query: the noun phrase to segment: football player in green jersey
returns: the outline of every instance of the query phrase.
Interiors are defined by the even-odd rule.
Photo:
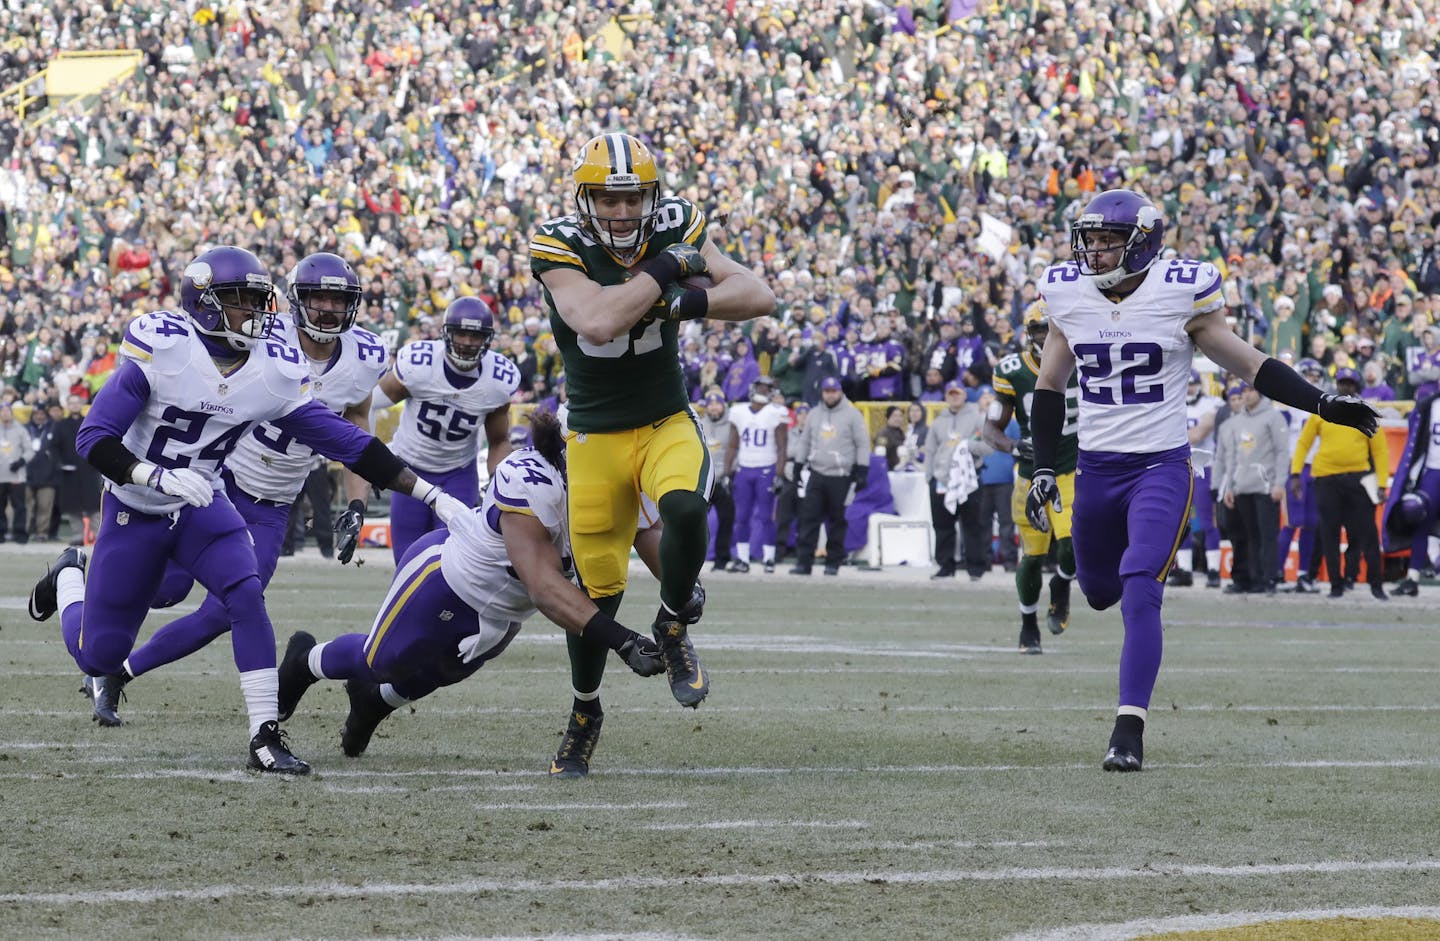
[[[664,525],[660,548],[660,607],[653,626],[674,696],[684,706],[695,707],[707,696],[709,680],[687,635],[687,607],[706,556],[708,504],[714,473],[698,423],[690,408],[678,353],[678,321],[706,318],[739,322],[770,314],[776,305],[772,291],[759,277],[721,252],[707,236],[704,212],[684,198],[660,196],[658,166],[647,145],[626,133],[607,133],[587,141],[573,169],[575,213],[540,223],[530,242],[531,270],[541,284],[568,383],[569,526],[576,570],[600,609],[613,617],[621,604],[642,491],[656,503]],[[568,638],[575,699],[570,724],[550,772],[558,777],[584,777],[600,724],[599,690],[608,649],[581,636]]]
[[[1078,407],[1073,376],[1067,395],[1067,421],[1060,442],[1056,468],[1058,485],[1066,494],[1061,511],[1050,510],[1050,533],[1040,532],[1030,524],[1024,510],[1033,464],[1030,424],[1030,405],[1039,371],[1040,354],[1048,334],[1048,321],[1043,300],[1036,300],[1025,312],[1023,324],[1029,341],[1029,350],[1003,358],[997,365],[992,382],[997,396],[982,432],[984,440],[998,450],[1015,454],[1018,479],[1011,513],[1021,537],[1023,554],[1015,572],[1022,624],[1018,647],[1022,653],[1042,654],[1037,612],[1043,576],[1042,565],[1049,551],[1052,535],[1056,543],[1057,561],[1056,572],[1050,581],[1050,602],[1047,619],[1051,634],[1060,634],[1068,627],[1071,582],[1075,574],[1069,509],[1078,454],[1078,440],[1075,423]],[[1018,441],[1004,434],[1013,414],[1023,435]]]

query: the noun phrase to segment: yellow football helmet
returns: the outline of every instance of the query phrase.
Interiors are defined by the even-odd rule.
[[[572,171],[575,187],[574,195],[577,214],[585,230],[627,267],[638,259],[654,233],[658,217],[659,177],[657,164],[650,150],[638,138],[622,133],[609,133],[592,138],[584,145]],[[639,193],[641,198],[639,216],[609,216],[600,214],[595,197],[602,193]]]
[[[1022,323],[1024,331],[1030,343],[1032,354],[1038,357],[1044,345],[1049,329],[1048,309],[1042,297],[1031,303],[1025,310]]]

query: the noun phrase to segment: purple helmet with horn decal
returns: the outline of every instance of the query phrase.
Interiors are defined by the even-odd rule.
[[[270,336],[275,316],[275,288],[269,272],[253,253],[235,246],[218,246],[202,253],[187,265],[181,277],[180,304],[199,332],[229,345],[233,350],[248,351],[258,341]]]
[[[351,265],[340,256],[327,252],[316,252],[302,258],[286,277],[286,293],[296,327],[318,343],[330,343],[353,327],[360,306],[362,293],[358,276]]]
[[[1097,288],[1106,289],[1148,269],[1160,257],[1166,227],[1161,212],[1149,199],[1133,191],[1121,189],[1103,192],[1091,199],[1071,226],[1071,248],[1082,274],[1091,277]],[[1099,233],[1115,233],[1124,239],[1119,245],[1095,245],[1092,237]],[[1119,257],[1115,263],[1102,269],[1102,259],[1119,249]]]

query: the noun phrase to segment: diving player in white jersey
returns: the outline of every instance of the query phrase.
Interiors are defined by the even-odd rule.
[[[380,409],[405,400],[405,405],[392,443],[395,453],[450,494],[474,507],[479,501],[479,480],[476,465],[481,424],[488,442],[487,470],[490,475],[509,449],[510,399],[519,384],[519,370],[509,359],[489,349],[494,333],[494,316],[486,302],[476,297],[462,297],[450,303],[443,318],[443,343],[427,340],[408,343],[397,352],[393,370],[380,379],[372,408]],[[397,564],[411,543],[440,524],[429,508],[400,494],[391,494],[390,527],[392,550]]]
[[[1064,389],[1072,371],[1079,367],[1079,465],[1075,485],[1073,528],[1078,580],[1089,605],[1100,611],[1120,603],[1125,632],[1121,656],[1117,718],[1102,766],[1107,771],[1138,771],[1142,769],[1143,731],[1162,653],[1161,606],[1165,579],[1181,542],[1194,479],[1185,419],[1186,386],[1196,348],[1266,396],[1373,435],[1378,427],[1378,413],[1358,396],[1323,395],[1278,359],[1269,358],[1234,334],[1225,318],[1221,275],[1211,263],[1178,258],[1159,261],[1166,226],[1160,211],[1148,198],[1129,190],[1111,190],[1093,197],[1070,227],[1074,260],[1047,267],[1039,284],[1052,321],[1033,398],[1034,471],[1026,509],[1033,526],[1043,531],[1049,526],[1045,506],[1062,507],[1053,464],[1065,416]]]
[[[728,479],[733,478],[730,488],[734,499],[736,560],[730,567],[730,572],[748,572],[754,546],[760,545],[765,573],[774,573],[776,547],[775,498],[787,456],[788,409],[770,402],[775,382],[768,376],[761,376],[752,383],[749,403],[732,405],[729,415],[732,429],[725,457],[724,475]]]
[[[286,289],[291,317],[276,330],[280,337],[306,354],[311,397],[368,433],[371,391],[388,365],[388,352],[375,334],[354,326],[361,299],[360,279],[345,259],[322,251],[305,256],[286,277]],[[305,482],[316,456],[314,451],[271,423],[257,423],[243,435],[221,471],[228,497],[247,524],[252,537],[261,587],[266,587],[274,573],[287,528],[291,505]],[[164,625],[126,659],[120,679],[124,684],[160,666],[197,651],[230,629],[227,612],[218,598],[210,594],[195,612]],[[346,475],[350,506],[337,525],[342,564],[352,557],[363,522],[369,483],[349,470]],[[160,604],[169,606],[187,593],[193,576],[172,562],[160,592]],[[96,716],[106,724],[118,721],[118,716],[102,704]],[[286,720],[292,707],[280,702],[279,720]]]
[[[221,487],[220,467],[254,422],[263,421],[341,461],[375,484],[398,488],[435,505],[447,519],[465,508],[434,485],[418,478],[380,442],[309,397],[309,372],[298,349],[271,337],[275,306],[272,280],[253,253],[225,245],[202,253],[184,269],[179,290],[183,315],[164,310],[139,317],[127,326],[120,364],[100,392],[77,434],[77,450],[107,478],[99,537],[89,558],[78,548],[65,549],[31,591],[30,616],[43,621],[61,610],[62,632],[71,657],[90,678],[97,705],[114,705],[124,665],[170,559],[193,574],[226,610],[251,729],[247,767],[264,772],[306,774],[310,767],[291,753],[277,722],[275,647],[249,531]]]
[[[340,733],[343,752],[355,758],[364,752],[378,724],[395,709],[466,678],[503,652],[525,621],[538,610],[569,633],[590,638],[616,651],[636,673],[648,677],[665,671],[658,644],[606,616],[575,583],[567,528],[567,491],[564,477],[565,445],[558,418],[548,412],[532,415],[533,446],[510,453],[496,468],[479,509],[452,517],[446,530],[433,531],[416,540],[402,560],[368,634],[353,633],[322,644],[303,631],[292,636],[282,668],[280,698],[294,706],[317,679],[344,679],[351,708]],[[581,722],[594,725],[575,740],[588,743],[579,773],[556,776],[584,776],[601,721],[581,715]]]
[[[1192,449],[1204,452],[1208,459],[1195,472],[1197,482],[1191,506],[1193,513],[1190,529],[1194,540],[1194,547],[1204,552],[1208,587],[1219,587],[1220,536],[1215,523],[1215,501],[1209,457],[1214,455],[1216,446],[1215,429],[1216,414],[1223,403],[1218,397],[1206,395],[1200,371],[1191,369],[1187,387],[1186,406],[1187,435]],[[1182,587],[1193,585],[1193,551],[1187,551],[1182,539],[1182,546],[1176,556],[1174,569],[1170,572],[1170,583]]]

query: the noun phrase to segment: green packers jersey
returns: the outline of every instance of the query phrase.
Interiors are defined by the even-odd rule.
[[[1032,401],[1039,372],[1039,364],[1029,352],[1007,355],[997,365],[991,382],[999,398],[1012,405],[1023,436],[1031,437],[1030,417]],[[1078,380],[1073,372],[1066,393],[1066,417],[1057,451],[1055,471],[1058,475],[1076,471],[1078,456]],[[1029,479],[1033,472],[1033,463],[1017,460],[1019,476]]]
[[[543,290],[553,333],[563,360],[568,396],[570,429],[583,432],[604,432],[638,428],[690,407],[678,349],[678,323],[665,319],[666,307],[662,300],[626,334],[600,346],[584,340],[559,316],[548,288]],[[531,271],[538,281],[542,274],[556,268],[573,268],[604,287],[624,283],[632,275],[612,254],[583,230],[578,216],[573,214],[541,223],[530,243]],[[656,231],[646,245],[640,259],[652,258],[666,247],[684,241],[702,248],[706,241],[706,216],[687,199],[671,196],[658,201]]]

